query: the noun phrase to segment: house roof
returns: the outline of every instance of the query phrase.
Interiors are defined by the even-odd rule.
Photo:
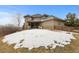
[[[30,17],[38,17],[36,18],[41,17],[43,16],[40,14],[35,14]]]
[[[41,20],[35,19],[28,22],[42,22],[51,20],[63,22],[65,21],[57,17],[53,16],[48,16],[46,17],[45,15],[46,19],[39,19]],[[31,16],[29,15],[24,16],[24,19],[26,17],[39,18],[43,17],[44,15],[39,14],[35,14]]]
[[[57,18],[49,17],[51,18],[47,18],[49,19],[43,21],[43,22],[52,21],[64,22],[66,22],[64,20]]]
[[[32,17],[29,15],[25,15],[24,18],[28,17]]]
[[[62,19],[52,15],[53,16],[49,16],[49,17],[53,17],[54,19],[54,20],[63,22],[66,21]]]

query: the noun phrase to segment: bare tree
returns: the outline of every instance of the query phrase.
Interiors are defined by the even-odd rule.
[[[16,18],[18,27],[20,27],[21,20],[20,17],[21,19],[21,14],[17,13],[19,14],[16,14]]]

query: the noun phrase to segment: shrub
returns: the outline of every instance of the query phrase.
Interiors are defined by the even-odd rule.
[[[19,31],[23,30],[20,28],[22,27],[18,27],[10,24],[5,26],[0,26],[0,36],[1,36],[13,33]]]

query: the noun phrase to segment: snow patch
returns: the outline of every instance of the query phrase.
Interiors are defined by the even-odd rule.
[[[42,29],[32,29],[30,30],[26,30],[19,32],[8,35],[6,35],[2,41],[7,43],[10,44],[14,44],[15,43],[14,49],[15,47],[15,49],[19,48],[23,48],[23,47],[31,49],[35,47],[36,48],[41,46],[45,46],[47,49],[47,46],[49,46],[53,48],[56,48],[56,46],[64,47],[65,45],[70,44],[71,40],[71,39],[75,39],[72,34],[70,31],[70,33],[65,31],[53,31]]]

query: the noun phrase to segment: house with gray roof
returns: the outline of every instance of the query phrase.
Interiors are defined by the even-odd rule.
[[[25,22],[23,26],[23,29],[33,29],[35,28],[38,29],[36,28],[40,29],[38,28],[43,29],[48,29],[52,30],[55,29],[55,26],[60,27],[64,26],[64,20],[61,19],[54,16],[49,16],[45,14],[44,15],[38,14],[33,14],[35,15],[30,15],[32,16],[28,15],[24,16],[25,20]]]

